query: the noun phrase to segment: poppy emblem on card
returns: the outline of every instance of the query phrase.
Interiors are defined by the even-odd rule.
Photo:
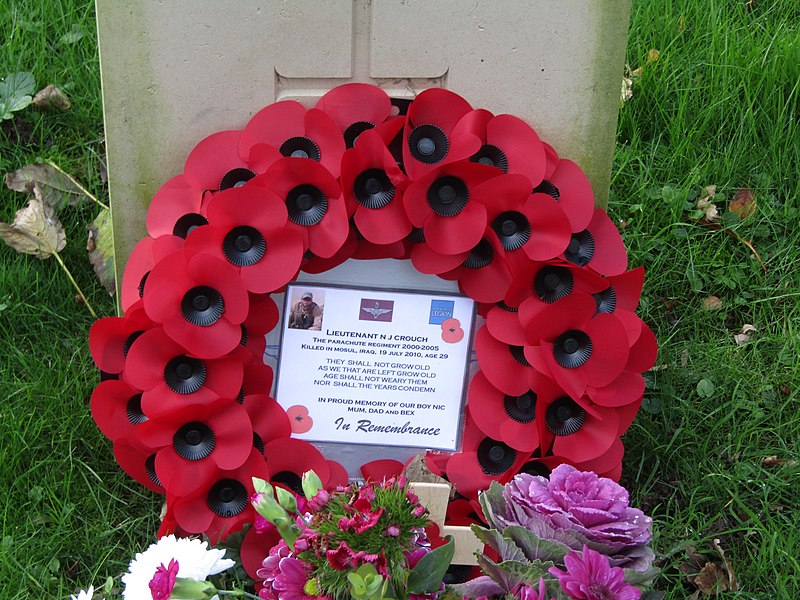
[[[393,310],[394,301],[371,299],[361,299],[359,315],[359,320],[387,322],[392,322]]]

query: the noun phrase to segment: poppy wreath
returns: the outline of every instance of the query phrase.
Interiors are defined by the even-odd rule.
[[[153,197],[146,218],[148,235],[132,250],[120,289],[124,316],[100,319],[90,331],[90,351],[102,375],[90,401],[97,427],[112,441],[117,462],[130,476],[168,499],[161,533],[205,534],[214,542],[256,520],[249,502],[253,475],[289,489],[299,489],[301,473],[313,468],[329,490],[347,482],[347,472],[308,443],[291,437],[293,423],[270,393],[274,373],[263,361],[266,334],[278,323],[278,309],[270,294],[281,291],[302,272],[319,273],[350,259],[409,259],[418,271],[457,282],[460,291],[477,302],[481,322],[474,343],[479,369],[470,382],[461,452],[428,452],[428,468],[451,481],[460,495],[451,512],[454,523],[474,520],[477,493],[495,481],[504,483],[520,472],[544,474],[562,462],[618,480],[624,450],[620,439],[640,407],[645,385],[642,373],[654,365],[658,343],[648,326],[635,314],[644,280],[643,268],[627,270],[627,253],[617,228],[602,208],[596,208],[588,179],[574,162],[561,157],[518,117],[476,109],[453,91],[429,88],[411,101],[391,100],[382,89],[366,84],[346,84],[329,91],[311,110],[295,101],[279,101],[257,112],[243,129],[218,132],[204,139],[189,154],[182,173],[167,181]],[[395,475],[404,466],[394,460],[366,463],[361,471],[372,479]],[[243,548],[261,547],[261,558],[270,544],[246,539]]]

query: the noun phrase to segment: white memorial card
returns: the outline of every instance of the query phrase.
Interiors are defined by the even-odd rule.
[[[460,439],[468,356],[475,308],[472,299],[450,294],[346,288],[295,283],[287,287],[277,380],[276,398],[290,417],[294,437],[311,441],[458,450]]]

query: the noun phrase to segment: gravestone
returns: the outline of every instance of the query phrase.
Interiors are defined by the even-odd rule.
[[[443,87],[458,93],[474,106],[522,117],[562,156],[576,161],[589,176],[598,205],[607,201],[631,0],[510,0],[506,2],[401,0],[242,0],[223,2],[135,0],[96,0],[110,187],[118,285],[131,250],[145,234],[145,215],[150,200],[161,184],[181,172],[187,155],[200,140],[217,131],[242,128],[254,113],[272,102],[291,98],[311,106],[328,90],[343,83],[364,82],[381,86],[392,98],[411,98],[428,87]],[[408,261],[352,261],[317,276],[301,275],[303,283],[459,292],[455,283],[418,273]],[[318,444],[325,454],[342,462],[352,474],[364,455],[373,458],[378,447]],[[435,510],[435,520],[442,524],[449,488],[432,485],[422,493]],[[448,531],[460,539],[455,562],[471,562],[476,540],[467,529]],[[406,459],[416,453],[415,448],[380,449],[382,458]],[[280,323],[268,339],[266,362],[276,362]]]

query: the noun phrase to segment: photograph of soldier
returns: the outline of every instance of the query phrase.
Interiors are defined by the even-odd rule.
[[[324,293],[317,292],[319,304],[315,302],[312,292],[308,291],[301,292],[299,300],[294,300],[288,318],[288,327],[294,329],[302,329],[320,331],[321,327],[324,308]]]

